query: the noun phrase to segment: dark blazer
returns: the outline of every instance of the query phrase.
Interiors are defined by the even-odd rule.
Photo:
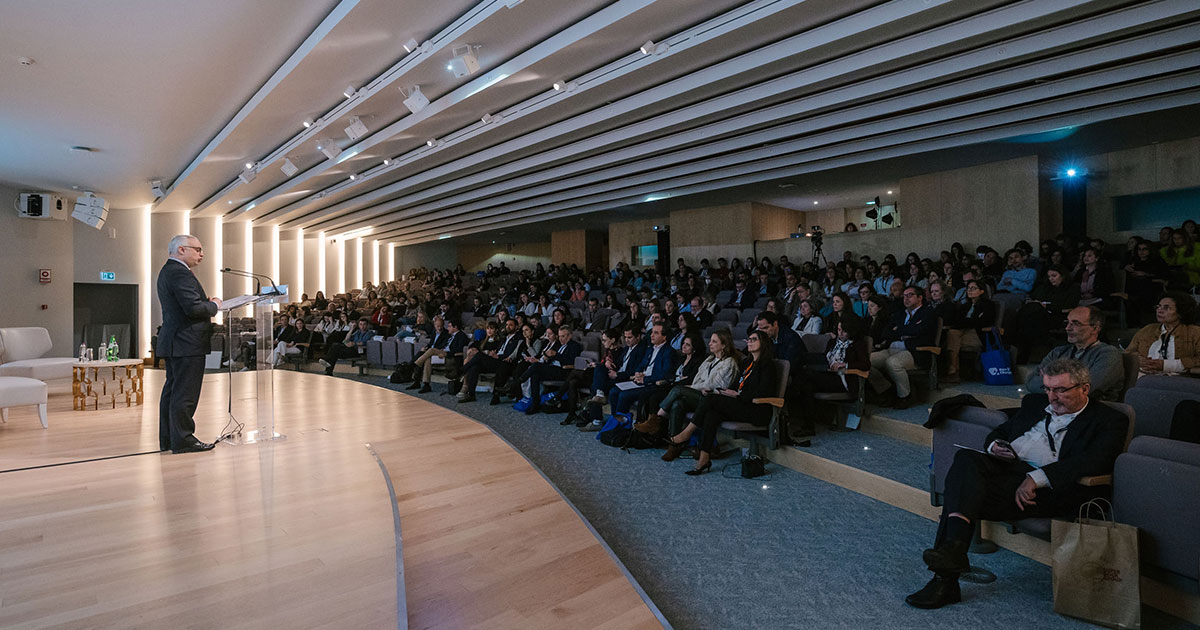
[[[628,380],[631,375],[639,371],[639,366],[643,363],[648,351],[648,346],[642,342],[630,348],[626,348],[614,358],[614,362],[617,368],[618,376],[617,380]],[[626,355],[630,355],[625,371],[621,371],[620,368],[625,359]]]
[[[735,289],[729,300],[725,306],[735,308],[742,310],[749,308],[754,304],[758,297],[757,292],[748,286],[743,293],[741,300],[738,300],[738,296]]]
[[[448,334],[440,338],[441,343],[433,347],[438,349],[445,349],[450,355],[454,355],[463,353],[470,340],[461,330],[454,333],[452,336]]]
[[[892,314],[885,334],[885,339],[889,344],[895,341],[902,341],[907,349],[917,357],[916,348],[924,346],[932,346],[936,332],[937,323],[935,310],[925,304],[915,311],[906,325],[905,321],[906,313],[904,309]]]
[[[174,260],[168,260],[159,272],[156,284],[162,311],[163,324],[157,338],[156,355],[166,357],[204,356],[211,350],[212,327],[211,319],[218,311],[216,304],[210,301],[200,282],[186,265]]]
[[[633,371],[645,374],[645,383],[651,383],[671,378],[676,367],[675,354],[669,344],[665,343],[654,358],[653,363],[650,361],[653,354],[653,347],[646,345],[638,369]]]
[[[778,393],[777,372],[775,362],[756,362],[748,375],[736,399],[749,405],[756,398],[775,397]],[[745,365],[740,365],[731,384],[731,389],[737,390]]]
[[[971,307],[971,303],[957,305],[957,311],[954,322],[949,322],[950,327],[963,330],[974,329],[982,342],[985,334],[983,328],[995,326],[996,310],[996,303],[989,299],[981,297],[972,314],[968,316]]]
[[[1117,456],[1123,451],[1128,428],[1128,417],[1097,399],[1091,399],[1084,410],[1069,424],[1059,454],[1059,460],[1042,468],[1054,490],[1070,493],[1079,478],[1086,476],[1112,474]],[[1012,418],[989,433],[986,445],[999,438],[1011,442],[1044,420],[1048,397],[1044,394],[1029,394],[1023,398],[1021,407]]]
[[[867,371],[871,370],[870,359],[871,349],[867,346],[863,340],[852,340],[852,341],[846,352],[845,361],[848,369]],[[826,349],[826,353],[832,350],[837,342],[837,338],[832,338],[827,342]]]
[[[781,323],[779,325],[779,334],[778,338],[775,342],[775,354],[777,358],[787,360],[791,366],[799,367],[798,362],[802,353],[804,352],[804,346],[803,341],[797,333],[785,325]]]
[[[569,369],[573,367],[575,360],[581,353],[583,349],[582,344],[573,339],[566,344],[565,348],[557,342],[548,346],[555,350],[556,354],[552,357],[546,356],[545,358],[547,363],[556,364],[562,367]]]

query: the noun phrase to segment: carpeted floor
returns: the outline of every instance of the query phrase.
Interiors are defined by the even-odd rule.
[[[1052,613],[1050,569],[1005,549],[977,560],[1000,577],[991,585],[963,584],[963,603],[935,611],[915,610],[902,602],[905,595],[921,587],[930,576],[921,563],[920,552],[930,544],[935,528],[931,521],[851,491],[772,464],[767,479],[724,478],[719,468],[737,457],[716,461],[712,473],[695,478],[684,475],[692,460],[660,461],[661,450],[626,452],[599,444],[595,437],[558,424],[563,414],[524,416],[505,406],[489,407],[485,395],[476,403],[458,404],[435,383],[434,392],[420,397],[482,422],[510,442],[546,474],[595,527],[675,628],[683,630],[817,628],[1065,628],[1089,626]],[[1145,627],[1191,627],[1148,608]],[[827,437],[846,441],[838,450],[863,452],[856,433]],[[907,483],[920,483],[921,466],[897,474]],[[358,377],[361,381],[395,389],[384,377]],[[901,449],[922,449],[902,444]]]

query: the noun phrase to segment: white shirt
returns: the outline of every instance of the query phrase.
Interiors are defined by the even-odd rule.
[[[1170,332],[1167,343],[1165,358],[1162,352],[1162,336],[1167,335],[1168,332],[1165,326],[1160,326],[1160,337],[1150,347],[1148,351],[1148,358],[1155,359],[1163,359],[1163,372],[1173,374],[1182,373],[1184,370],[1181,360],[1176,359],[1176,346],[1175,342],[1174,327]]]
[[[1050,418],[1049,427],[1042,419],[1010,444],[1018,457],[1036,469],[1026,474],[1036,482],[1038,488],[1050,487],[1048,478],[1041,467],[1058,461],[1058,455],[1069,425],[1086,407],[1087,403],[1075,413],[1056,415],[1048,404],[1045,410]],[[1054,439],[1054,445],[1051,449],[1050,440],[1051,434]],[[986,450],[991,451],[991,443]]]

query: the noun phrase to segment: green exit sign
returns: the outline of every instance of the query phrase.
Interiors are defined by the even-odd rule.
[[[115,272],[107,271],[101,271],[99,274],[101,280],[103,281],[112,282],[116,280],[116,276]]]

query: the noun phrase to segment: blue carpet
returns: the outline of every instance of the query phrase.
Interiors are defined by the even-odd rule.
[[[935,611],[915,610],[902,602],[905,595],[923,586],[930,576],[921,563],[920,552],[930,544],[936,528],[931,521],[851,491],[772,464],[769,479],[722,478],[720,467],[737,459],[716,460],[712,473],[695,478],[684,475],[692,460],[660,461],[661,450],[626,452],[601,445],[592,435],[557,425],[563,414],[524,416],[507,406],[488,407],[485,397],[476,403],[457,404],[435,383],[434,392],[420,397],[478,420],[508,440],[546,474],[593,525],[672,624],[679,630],[819,628],[1080,628],[1088,625],[1053,614],[1049,568],[1004,549],[979,561],[998,575],[998,581],[989,585],[963,584],[964,603]],[[358,380],[398,390],[383,378],[367,376]],[[837,434],[821,442],[859,440],[860,436]],[[908,471],[895,474],[915,482],[918,476]],[[1146,615],[1172,619],[1148,610]]]
[[[929,447],[879,435],[858,431],[839,433],[824,431],[819,428],[818,436],[811,448],[801,449],[806,452],[856,468],[923,490],[928,488],[930,453]]]

